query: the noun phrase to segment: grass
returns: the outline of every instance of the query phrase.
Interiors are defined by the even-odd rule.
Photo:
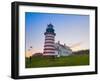
[[[29,58],[26,58],[25,62],[26,61],[25,63],[27,64],[25,64],[26,66],[26,68],[30,68],[43,67],[50,67],[63,66],[74,66],[85,65],[89,65],[89,55],[87,54],[83,54],[85,55],[75,55],[67,56],[57,57],[54,59],[49,58],[40,56],[36,57],[38,56],[32,57],[31,62]]]

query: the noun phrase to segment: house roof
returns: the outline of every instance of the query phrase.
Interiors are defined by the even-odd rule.
[[[69,46],[62,45],[62,44],[57,43],[54,45],[57,45],[62,48],[64,49],[71,50],[72,51]],[[59,50],[58,46],[56,49],[57,50]]]

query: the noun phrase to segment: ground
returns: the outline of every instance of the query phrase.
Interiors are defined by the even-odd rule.
[[[85,65],[89,65],[89,55],[87,54],[83,54],[85,55],[78,55],[64,56],[53,58],[48,58],[40,56],[36,56],[31,58],[32,59],[26,58],[26,63],[25,61],[26,65],[25,63],[26,67],[26,68],[30,68],[43,67],[54,67],[58,66],[56,67],[61,66],[76,66]]]

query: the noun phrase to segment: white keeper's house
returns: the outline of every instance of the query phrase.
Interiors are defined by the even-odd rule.
[[[72,54],[72,49],[71,51],[70,47],[66,46],[66,44],[63,45],[62,43],[61,45],[59,40],[58,43],[55,43],[55,55],[56,53],[57,57],[64,56],[68,56]]]
[[[72,50],[69,48],[71,47],[69,47],[64,44],[64,45],[59,43],[61,42],[59,40],[56,44],[55,42],[55,38],[56,34],[54,28],[53,30],[53,25],[50,23],[51,24],[47,25],[46,32],[44,33],[45,37],[44,50],[43,55],[46,56],[57,56],[58,57],[63,56],[67,56],[72,54]]]

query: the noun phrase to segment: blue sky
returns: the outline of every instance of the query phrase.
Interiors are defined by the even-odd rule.
[[[64,43],[72,48],[73,51],[78,50],[85,49],[89,49],[89,16],[87,15],[81,15],[65,14],[58,14],[44,13],[40,13],[26,12],[25,15],[25,24],[26,40],[26,52],[30,47],[30,46],[34,47],[32,48],[33,52],[43,52],[44,38],[45,40],[44,35],[44,33],[46,29],[47,25],[47,24],[52,23],[54,26],[55,31],[56,35],[55,38],[55,42],[60,41],[60,43],[64,44]]]

